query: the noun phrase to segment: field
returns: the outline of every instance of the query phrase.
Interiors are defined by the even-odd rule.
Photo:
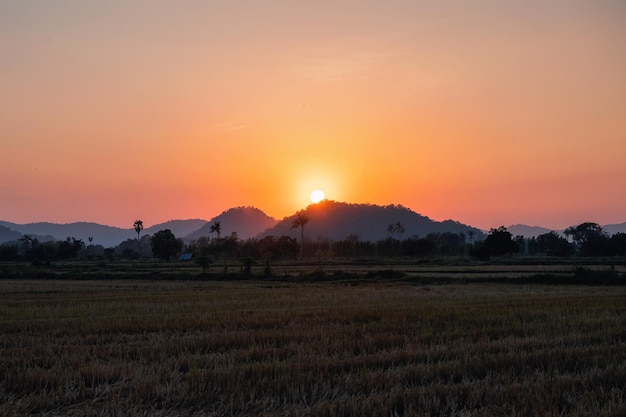
[[[626,416],[626,286],[553,285],[508,281],[460,283],[448,280],[445,285],[426,284],[414,270],[416,279],[381,279],[293,280],[260,279],[220,280],[178,279],[36,280],[24,278],[0,280],[0,415],[44,415],[351,416],[560,416]],[[449,276],[479,277],[490,272],[462,268],[448,271]]]

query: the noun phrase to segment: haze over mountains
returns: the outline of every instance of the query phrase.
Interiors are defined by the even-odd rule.
[[[480,240],[484,235],[485,231],[452,220],[434,221],[407,208],[397,205],[382,206],[367,204],[354,204],[325,200],[317,204],[311,204],[304,211],[309,219],[305,229],[305,236],[310,239],[327,238],[333,240],[341,240],[349,237],[367,241],[376,241],[389,237],[388,226],[399,222],[402,226],[405,232],[392,234],[396,238],[425,237],[430,233],[464,233],[469,238],[470,232],[473,240]],[[186,241],[195,240],[202,236],[215,237],[216,233],[211,233],[210,226],[219,221],[221,225],[221,236],[230,236],[234,231],[239,239],[245,239],[270,235],[300,237],[300,229],[291,227],[297,213],[278,221],[255,207],[234,207],[211,219],[173,220],[148,227],[141,232],[142,236],[151,235],[160,230],[169,229],[178,237]],[[93,244],[108,247],[113,247],[128,239],[133,239],[138,236],[132,227],[126,229],[87,222],[79,222],[67,224],[57,224],[44,222],[21,224],[0,221],[0,243],[15,241],[23,235],[30,235],[41,241],[63,240],[69,237],[81,239],[88,245],[88,237],[93,237]],[[506,228],[515,236],[534,237],[552,230],[541,227],[516,224]],[[626,223],[602,226],[610,234],[626,231]]]

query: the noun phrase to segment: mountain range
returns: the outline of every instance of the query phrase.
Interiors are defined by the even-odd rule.
[[[217,235],[210,230],[212,224],[220,222],[221,236],[230,236],[234,231],[239,239],[245,239],[270,235],[278,236],[285,235],[299,238],[301,229],[292,227],[294,220],[299,213],[305,213],[309,220],[304,229],[306,238],[316,239],[325,238],[333,240],[345,239],[349,237],[364,240],[376,241],[392,236],[396,238],[424,237],[430,233],[465,233],[468,239],[479,240],[486,234],[480,229],[451,220],[435,221],[401,205],[390,205],[354,204],[325,200],[319,203],[310,205],[299,212],[278,221],[255,207],[237,207],[229,209],[207,221],[202,219],[173,220],[148,227],[141,232],[142,236],[151,235],[160,230],[169,229],[177,236],[186,241],[191,241],[203,236],[209,237]],[[128,239],[134,239],[138,236],[132,226],[127,229],[86,222],[59,224],[43,222],[23,224],[0,221],[0,244],[17,240],[23,235],[29,235],[36,238],[40,241],[61,240],[71,237],[82,239],[87,245],[89,237],[93,237],[92,244],[113,247]],[[506,228],[515,236],[534,237],[552,230],[544,227],[515,224]],[[608,234],[626,233],[626,223],[613,224],[602,226]],[[389,230],[389,225],[401,225],[400,230]]]

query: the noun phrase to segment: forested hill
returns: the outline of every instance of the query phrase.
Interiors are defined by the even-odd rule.
[[[143,230],[142,234],[148,234],[153,235],[157,232],[162,230],[167,229],[171,230],[173,234],[177,237],[182,237],[194,232],[202,227],[208,223],[207,220],[199,219],[190,219],[188,220],[172,220],[152,226]]]
[[[363,241],[376,241],[390,237],[405,239],[416,236],[420,238],[426,237],[430,233],[441,233],[445,232],[464,233],[470,239],[469,233],[475,241],[483,237],[483,232],[476,228],[450,220],[440,222],[432,220],[400,205],[391,205],[383,206],[367,204],[352,204],[325,200],[319,203],[310,205],[303,211],[309,219],[304,228],[305,236],[312,239],[323,238],[334,240],[340,240],[345,239],[349,236],[356,237]],[[299,237],[301,232],[300,228],[291,228],[298,213],[285,218],[273,227],[263,232],[261,236],[273,235],[278,236],[284,235]]]
[[[180,236],[187,240],[194,240],[203,237],[217,237],[216,234],[211,232],[211,226],[219,222],[221,236],[228,236],[236,232],[239,239],[247,239],[255,236],[267,229],[274,226],[277,222],[275,219],[269,216],[260,209],[253,207],[236,207],[227,210],[212,219],[198,230],[185,236]]]
[[[20,238],[21,237],[21,233],[6,227],[7,226],[0,225],[0,243],[16,240]]]

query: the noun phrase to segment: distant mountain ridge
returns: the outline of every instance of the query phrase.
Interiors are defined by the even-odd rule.
[[[342,203],[326,200],[320,203],[311,205],[304,210],[311,219],[305,227],[305,236],[314,239],[321,237],[337,240],[345,239],[348,235],[356,235],[362,240],[380,240],[388,237],[387,228],[390,224],[400,222],[406,231],[400,236],[396,234],[394,238],[425,237],[428,233],[441,232],[465,233],[469,240],[468,231],[472,230],[474,234],[472,238],[475,242],[486,233],[476,228],[451,220],[434,221],[407,208],[396,205],[379,206],[375,205]],[[201,219],[173,220],[148,227],[142,231],[142,236],[155,233],[160,230],[169,229],[178,237],[188,241],[204,236],[210,237],[216,235],[210,233],[210,225],[217,221],[221,222],[221,236],[227,236],[234,232],[242,239],[272,235],[277,236],[286,235],[299,238],[299,230],[290,228],[296,213],[279,221],[269,216],[255,207],[234,207],[223,212],[209,221]],[[137,235],[132,227],[126,229],[89,222],[79,222],[64,224],[42,222],[23,224],[0,221],[0,244],[17,240],[23,235],[30,235],[42,242],[52,240],[64,240],[68,237],[82,239],[87,245],[89,236],[93,237],[93,244],[113,248],[128,239],[134,239]],[[506,228],[515,236],[534,237],[552,230],[538,226],[515,224]],[[609,224],[602,226],[609,235],[617,233],[626,233],[626,222],[617,224]],[[555,230],[562,234],[563,230]]]
[[[507,230],[514,236],[520,235],[526,238],[536,237],[542,234],[548,233],[552,231],[556,232],[561,235],[564,235],[564,229],[556,230],[558,229],[550,229],[538,226],[529,226],[520,224],[516,224],[507,227]],[[618,233],[626,233],[626,222],[618,224],[614,224],[600,225],[609,236]]]
[[[89,236],[94,237],[93,244],[99,244],[105,246],[116,246],[125,239],[133,237],[134,230],[130,229],[125,229],[88,222],[78,222],[66,224],[60,224],[43,222],[24,224],[17,224],[0,221],[1,225],[18,232],[22,235],[29,235],[35,237],[41,241],[52,240],[63,240],[68,237],[72,237],[83,240],[87,245]]]
[[[0,226],[13,233],[9,234],[0,229],[0,244],[6,242],[19,239],[23,235],[29,235],[36,238],[41,242],[53,240],[63,240],[69,237],[83,240],[84,244],[89,244],[88,238],[93,237],[92,244],[107,247],[115,247],[125,240],[137,238],[137,234],[133,228],[126,229],[89,222],[78,222],[66,224],[60,224],[43,222],[24,224],[18,224],[0,221]],[[174,220],[152,226],[143,230],[140,235],[153,234],[160,230],[169,229],[177,236],[182,236],[196,230],[206,224],[206,220],[193,219],[191,220]]]
[[[483,237],[483,232],[479,229],[450,220],[440,222],[432,220],[400,205],[389,205],[385,206],[362,204],[352,204],[325,200],[319,203],[309,205],[304,211],[310,221],[305,225],[305,236],[312,239],[325,238],[333,240],[340,240],[345,239],[349,236],[355,236],[364,241],[376,241],[384,239],[390,236],[388,230],[389,225],[400,223],[404,229],[404,233],[397,234],[392,237],[404,239],[412,237],[424,238],[431,233],[442,233],[446,232],[459,233],[472,234],[475,241]],[[272,235],[276,236],[285,235],[295,237],[300,237],[300,230],[291,228],[293,222],[296,217],[297,213],[292,216],[286,217],[275,226],[263,232],[261,236]]]
[[[618,233],[626,233],[626,222],[622,223],[616,224],[608,224],[603,226],[603,229],[610,235],[612,235]]]
[[[507,230],[514,236],[522,236],[528,238],[536,237],[546,233],[548,233],[553,230],[538,226],[531,226],[519,224],[515,224],[507,227]]]
[[[2,225],[0,225],[0,243],[10,241],[16,240],[20,238],[22,234],[19,232]],[[0,223],[4,223],[5,222],[0,222]]]

